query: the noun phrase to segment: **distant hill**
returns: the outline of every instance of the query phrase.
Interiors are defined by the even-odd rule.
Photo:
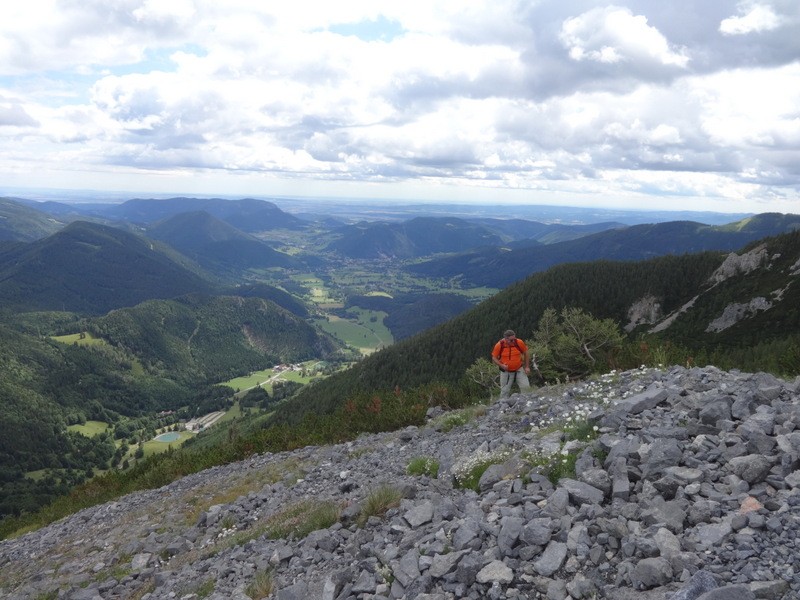
[[[85,220],[93,222],[101,222],[108,225],[108,219],[93,215],[94,212],[101,211],[110,204],[92,203],[80,203],[74,204],[50,200],[42,201],[33,200],[25,198],[14,198],[15,201],[39,212],[56,217],[65,223],[65,224],[76,220]]]
[[[167,219],[181,213],[203,211],[223,221],[244,232],[253,233],[274,229],[302,229],[308,226],[307,222],[285,212],[272,203],[267,201],[247,198],[236,200],[177,197],[168,199],[132,199],[120,204],[94,205],[87,209],[94,214],[114,219],[142,224],[150,224]]]
[[[28,244],[17,244],[0,250],[0,308],[21,311],[57,310],[91,314],[102,314],[112,309],[133,305],[152,298],[170,298],[192,292],[211,292],[215,285],[178,262],[184,259],[170,250],[142,237],[111,227],[84,222],[74,222],[51,236]]]
[[[32,241],[40,239],[54,233],[63,227],[65,223],[61,220],[26,205],[15,199],[7,198],[0,198],[0,241]]]
[[[472,285],[502,288],[528,274],[539,272],[558,264],[600,259],[619,260],[641,260],[657,256],[686,254],[712,250],[730,251],[768,235],[775,235],[800,228],[800,215],[784,215],[776,213],[764,213],[738,222],[720,226],[712,226],[686,221],[679,221],[645,225],[637,225],[621,229],[614,229],[559,243],[513,250],[489,248],[468,252],[458,256],[440,258],[409,266],[410,271],[426,276],[447,277],[461,276],[465,282]]]
[[[195,211],[178,214],[147,228],[147,237],[163,241],[204,267],[214,271],[240,271],[252,268],[282,267],[287,268],[299,266],[299,262],[294,258],[275,250],[262,241],[203,211]]]
[[[350,258],[411,258],[446,252],[458,252],[477,247],[502,243],[502,238],[484,227],[458,218],[442,217],[419,217],[400,223],[376,222],[362,222],[344,227],[334,232],[339,238],[329,244],[327,248]]]
[[[606,230],[624,228],[628,226],[617,222],[606,222],[587,224],[564,224],[560,223],[548,224],[521,219],[470,218],[468,221],[482,226],[505,237],[508,241],[531,240],[546,244],[550,244],[575,239]]]

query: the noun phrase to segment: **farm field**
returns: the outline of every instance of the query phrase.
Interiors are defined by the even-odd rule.
[[[304,384],[308,383],[315,374],[314,371],[315,366],[319,365],[320,361],[313,360],[298,364],[299,370],[290,370],[276,371],[274,367],[258,371],[220,383],[242,393],[248,390],[260,385],[269,392],[272,392],[272,384],[277,381],[293,381]],[[303,376],[302,371],[307,373]]]
[[[364,354],[369,354],[393,343],[393,337],[382,321],[386,316],[386,312],[373,311],[357,308],[348,310],[348,314],[353,314],[353,319],[345,319],[335,315],[330,315],[325,319],[316,319],[315,323],[322,329],[350,346],[359,350]]]
[[[257,386],[268,382],[273,375],[273,369],[271,368],[254,372],[248,375],[235,378],[220,384],[230,387],[238,392],[243,392]]]

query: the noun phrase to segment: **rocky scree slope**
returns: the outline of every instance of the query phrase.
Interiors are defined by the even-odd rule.
[[[449,415],[432,416],[425,426],[366,436],[345,444],[262,455],[186,477],[160,489],[136,493],[81,512],[19,538],[0,542],[0,596],[7,598],[123,599],[241,599],[268,595],[254,584],[268,572],[274,586],[269,596],[282,600],[343,600],[491,598],[686,600],[800,598],[800,377],[790,383],[763,373],[724,372],[712,367],[618,372],[575,385],[547,387],[492,403],[481,416],[446,432]],[[329,500],[342,509],[332,524],[299,539],[283,537],[268,525],[293,514],[302,523],[304,507]],[[382,485],[392,486],[402,497],[384,515],[358,519],[371,494]],[[537,465],[563,459],[576,454],[575,475],[552,484]],[[473,464],[488,460],[496,462],[480,476],[479,492],[458,487],[459,479]],[[407,466],[417,456],[438,460],[438,476],[408,476]],[[588,421],[595,434],[563,442],[574,423]]]

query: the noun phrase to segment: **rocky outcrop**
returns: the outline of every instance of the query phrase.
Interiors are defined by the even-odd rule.
[[[667,329],[679,316],[692,308],[699,297],[696,296],[690,300],[680,307],[680,308],[669,315],[648,331],[651,333],[656,333]]]
[[[624,329],[630,333],[636,325],[646,323],[655,324],[648,333],[656,333],[666,330],[680,316],[693,308],[698,299],[721,283],[733,277],[748,274],[758,269],[771,269],[770,259],[766,245],[761,245],[741,255],[732,253],[727,256],[720,267],[715,270],[708,280],[710,288],[693,298],[664,318],[653,310],[649,311],[646,297],[629,309],[629,323]],[[706,333],[716,333],[724,330],[747,318],[751,317],[761,311],[769,310],[776,302],[780,302],[789,284],[784,288],[771,292],[772,300],[761,296],[742,302],[729,303],[719,316],[709,323],[705,330]],[[780,258],[779,253],[772,256],[773,261]],[[794,275],[796,267],[792,266],[789,271]]]
[[[757,297],[746,303],[733,303],[726,306],[721,316],[713,320],[704,331],[709,332],[720,332],[734,325],[743,319],[753,316],[758,312],[770,309],[773,305],[770,301],[763,297]]]
[[[496,402],[471,421],[446,432],[440,418],[395,432],[365,436],[346,444],[255,456],[244,462],[213,468],[156,490],[136,493],[83,511],[37,531],[0,543],[0,595],[5,598],[122,599],[241,599],[266,593],[256,586],[262,573],[272,573],[272,598],[341,600],[503,598],[650,600],[777,599],[800,597],[800,380],[789,382],[768,375],[675,367],[667,370],[644,369],[613,374],[575,385],[543,388]],[[328,501],[342,508],[338,520],[299,539],[264,526],[302,506]],[[374,489],[391,485],[400,500],[384,514],[363,518]],[[497,464],[483,473],[474,491],[457,487],[460,476],[483,457],[494,457]],[[436,460],[440,468],[431,476],[406,474],[409,463],[420,456]],[[563,467],[560,479],[543,476],[555,466]]]
[[[746,274],[759,268],[768,260],[768,255],[766,245],[761,245],[752,250],[741,255],[734,253],[729,254],[718,269],[713,273],[709,279],[710,284],[718,284],[734,276],[742,274]]]
[[[628,310],[628,323],[624,326],[624,330],[629,333],[639,325],[657,323],[663,316],[663,312],[661,304],[655,296],[647,295],[634,303]]]
[[[800,259],[799,259],[790,267],[790,271],[791,275],[795,276],[800,275]]]

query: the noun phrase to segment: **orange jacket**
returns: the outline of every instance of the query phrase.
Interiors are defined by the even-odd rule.
[[[493,347],[492,356],[498,359],[507,366],[508,371],[516,371],[522,367],[524,355],[527,351],[527,345],[520,339],[516,339],[516,344],[507,344],[503,338]]]

